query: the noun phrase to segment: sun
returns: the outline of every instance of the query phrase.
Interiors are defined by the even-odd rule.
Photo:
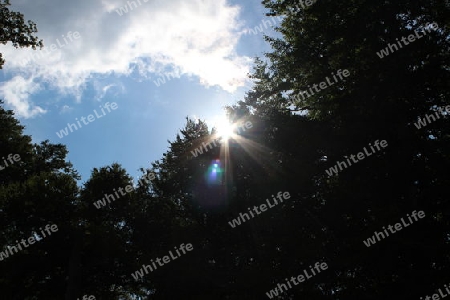
[[[232,123],[231,125],[226,118],[221,118],[223,119],[218,120],[216,124],[215,125],[217,131],[217,135],[222,138],[222,139],[227,140],[232,137],[235,127]]]

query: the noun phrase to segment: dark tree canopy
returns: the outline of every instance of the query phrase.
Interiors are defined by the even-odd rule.
[[[68,152],[65,146],[47,141],[34,145],[12,113],[0,107],[0,157],[13,153],[21,154],[21,162],[0,172],[0,245],[7,246],[48,224],[58,224],[59,232],[47,240],[0,262],[0,289],[7,299],[75,299],[94,294],[98,299],[265,299],[270,290],[318,262],[325,262],[329,268],[316,276],[281,293],[277,299],[415,299],[432,294],[450,281],[450,208],[447,190],[450,183],[450,120],[447,113],[420,129],[416,125],[419,119],[449,105],[449,19],[450,6],[444,1],[417,2],[409,0],[372,2],[364,0],[318,1],[304,7],[292,0],[264,0],[270,15],[284,18],[279,26],[280,38],[265,37],[273,49],[263,58],[256,59],[252,78],[255,83],[244,99],[226,109],[229,119],[236,123],[251,122],[251,128],[206,151],[206,145],[216,138],[216,132],[201,121],[186,119],[186,125],[175,137],[161,159],[140,170],[142,178],[137,184],[118,163],[93,168],[90,177],[81,187],[77,186],[78,174],[66,157]],[[135,281],[131,274],[183,243],[192,243],[193,251]],[[368,247],[364,242],[385,227],[398,223],[414,211],[425,211],[424,218]],[[234,228],[228,223],[281,192],[289,192],[290,198]],[[438,29],[381,59],[376,53],[400,38],[425,29],[432,21],[439,25]],[[327,170],[377,141],[386,140],[388,146],[330,176]],[[350,75],[308,97],[295,96],[336,73],[347,69]],[[98,201],[126,186],[133,188],[100,207],[94,206]],[[31,38],[16,45],[38,46],[37,40]],[[203,153],[194,157],[195,149],[204,147]]]
[[[10,41],[14,47],[18,48],[31,47],[34,49],[43,47],[43,42],[33,35],[38,31],[35,23],[31,21],[25,22],[23,14],[9,10],[10,3],[9,0],[0,0],[0,44],[6,44]],[[5,62],[0,52],[0,70]]]

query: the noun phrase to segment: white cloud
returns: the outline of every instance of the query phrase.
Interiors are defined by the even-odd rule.
[[[141,0],[142,5],[121,16],[114,11],[121,6],[127,5],[127,1],[86,0],[72,1],[49,0],[34,2],[20,0],[11,8],[25,14],[25,18],[33,20],[38,24],[38,36],[43,39],[48,50],[54,43],[58,49],[40,57],[31,60],[25,65],[21,62],[34,51],[30,49],[15,49],[9,45],[0,47],[7,61],[4,67],[5,72],[13,74],[21,73],[22,82],[15,77],[1,86],[0,95],[17,110],[18,114],[24,117],[31,117],[46,111],[38,106],[33,106],[29,101],[29,95],[38,90],[40,84],[45,83],[57,88],[60,93],[74,95],[79,102],[86,83],[97,75],[113,74],[129,76],[135,68],[139,71],[139,77],[156,79],[159,74],[174,70],[180,74],[193,76],[206,86],[217,85],[230,92],[245,84],[251,61],[248,57],[238,56],[235,52],[237,43],[242,33],[242,27],[238,20],[240,8],[227,4],[226,0],[152,0],[145,3]],[[81,38],[70,41],[67,32],[79,32]],[[29,92],[13,93],[9,90],[19,83],[23,91]]]
[[[61,108],[60,113],[61,114],[67,113],[73,110],[73,108],[67,105],[65,105]]]
[[[14,110],[17,115],[22,116],[26,118],[30,118],[35,116],[47,112],[43,108],[33,105],[29,100],[29,96],[34,93],[40,90],[40,85],[34,82],[32,78],[26,79],[20,76],[16,76],[7,82],[0,85],[0,93],[4,96],[6,104],[10,105]]]

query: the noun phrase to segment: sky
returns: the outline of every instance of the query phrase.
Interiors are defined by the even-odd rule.
[[[263,38],[263,34],[274,35],[271,26],[279,24],[277,19],[265,16],[266,11],[259,0],[137,0],[133,1],[115,0],[80,0],[76,1],[46,0],[11,0],[10,10],[21,12],[26,20],[33,20],[37,25],[39,38],[43,40],[45,46],[42,50],[16,49],[9,43],[0,47],[6,62],[0,73],[0,99],[4,100],[6,109],[12,109],[25,128],[25,134],[31,135],[35,144],[45,140],[66,145],[69,151],[68,158],[82,177],[81,183],[88,180],[93,169],[119,162],[134,179],[139,175],[139,167],[148,168],[152,162],[161,158],[168,149],[168,140],[173,140],[186,123],[185,117],[204,120],[212,127],[224,116],[223,107],[244,99],[245,93],[253,86],[247,75],[251,72],[255,57],[271,50]]]

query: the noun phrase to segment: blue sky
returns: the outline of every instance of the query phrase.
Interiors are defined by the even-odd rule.
[[[263,55],[269,48],[263,39],[263,34],[273,34],[272,30],[262,26],[263,33],[248,31],[260,25],[263,20],[276,24],[275,20],[265,16],[265,10],[258,0],[233,1],[219,0],[150,0],[137,5],[121,16],[115,11],[127,5],[127,0],[92,0],[70,1],[44,0],[36,1],[12,0],[11,10],[23,12],[26,20],[33,20],[37,25],[39,38],[43,39],[46,50],[39,53],[30,49],[15,49],[9,44],[0,46],[0,51],[7,61],[0,73],[0,97],[26,127],[25,133],[31,135],[36,143],[48,139],[52,142],[66,144],[69,151],[68,158],[82,176],[82,183],[88,179],[92,168],[119,162],[133,177],[137,177],[139,167],[149,167],[151,162],[161,158],[168,146],[167,140],[173,140],[185,123],[185,117],[200,118],[212,126],[223,116],[223,107],[241,100],[252,85],[246,74],[251,71],[254,57]],[[100,117],[60,139],[56,133],[82,117],[87,118],[95,109]],[[100,107],[115,101],[119,107],[103,115]],[[154,83],[162,76],[167,82],[158,85]]]

